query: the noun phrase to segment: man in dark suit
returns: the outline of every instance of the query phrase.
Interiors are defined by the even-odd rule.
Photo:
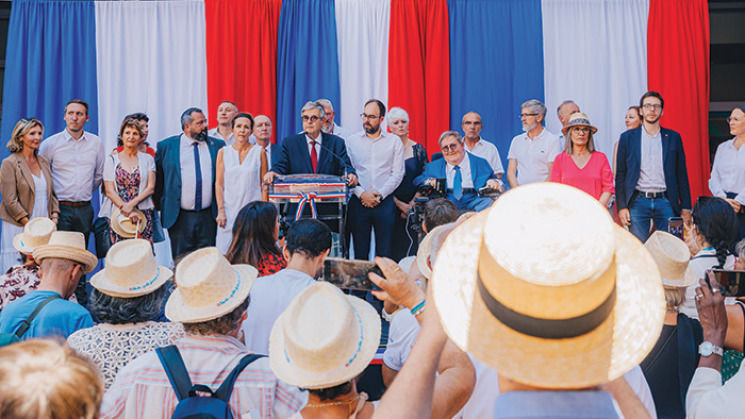
[[[216,159],[217,151],[225,145],[224,141],[207,136],[207,121],[202,111],[197,108],[190,108],[182,113],[181,122],[183,133],[158,142],[155,160],[156,164],[156,175],[155,201],[160,211],[163,227],[168,229],[171,245],[172,256],[174,260],[183,255],[194,250],[215,245],[217,208],[214,196]]]
[[[265,115],[259,115],[254,118],[254,123],[255,127],[253,133],[255,139],[257,144],[263,147],[268,156],[269,167],[273,166],[277,161],[279,157],[281,147],[277,144],[271,142],[271,139],[273,128],[271,119]]]
[[[651,90],[642,96],[640,103],[643,126],[621,133],[618,147],[615,186],[619,217],[624,225],[643,243],[649,237],[650,221],[654,220],[656,230],[667,231],[668,219],[674,216],[681,216],[688,225],[691,214],[691,198],[683,146],[680,134],[660,126],[660,119],[663,113],[664,102],[660,94]]]

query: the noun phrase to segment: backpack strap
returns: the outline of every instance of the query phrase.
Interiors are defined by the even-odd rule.
[[[227,403],[228,402],[236,380],[241,372],[250,364],[256,360],[266,356],[267,355],[254,354],[244,356],[226,379],[214,393],[214,396],[222,400]]]
[[[39,313],[46,305],[52,301],[57,299],[61,299],[61,296],[55,294],[48,297],[38,305],[32,313],[24,320],[14,334],[20,339],[30,327],[33,321]]]
[[[178,349],[174,344],[166,347],[155,349],[160,361],[163,366],[170,383],[179,401],[189,397],[189,392],[192,387],[192,383],[189,376],[181,355]]]

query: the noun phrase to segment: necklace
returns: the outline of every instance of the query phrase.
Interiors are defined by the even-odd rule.
[[[321,407],[334,406],[348,404],[357,401],[362,397],[358,395],[354,397],[344,401],[329,402],[312,404],[308,403],[305,407],[316,408]]]

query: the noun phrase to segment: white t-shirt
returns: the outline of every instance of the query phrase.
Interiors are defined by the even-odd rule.
[[[480,137],[480,139],[471,150],[466,143],[465,146],[467,151],[488,161],[492,168],[495,174],[502,174],[504,171],[499,152],[496,145]]]
[[[556,156],[562,152],[562,146],[556,136],[544,128],[542,132],[532,140],[528,137],[527,133],[523,133],[514,137],[511,143],[507,158],[517,160],[517,180],[519,185],[523,185],[536,182],[544,182],[549,176],[549,164],[553,162]]]

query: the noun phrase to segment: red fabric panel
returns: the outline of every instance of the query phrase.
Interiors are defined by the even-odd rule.
[[[277,45],[281,0],[205,0],[208,98],[210,127],[216,127],[216,109],[222,101],[227,100],[235,103],[241,112],[248,112],[255,116],[261,114],[269,116],[276,125],[276,81]],[[273,135],[272,141],[277,142]]]
[[[391,5],[389,52],[389,94],[388,107],[399,106],[408,112],[410,119],[410,137],[424,146],[430,154],[439,151],[438,140],[441,133],[449,128],[450,94],[449,28],[447,0],[392,0]]]
[[[710,174],[710,164],[708,126],[710,72],[709,71],[709,46],[710,38],[708,4],[706,0],[650,0],[647,37],[648,41],[648,89],[660,92],[665,101],[664,113],[661,122],[664,127],[677,131],[681,134],[685,151],[693,205],[698,196],[710,193],[708,189],[708,181]]]

